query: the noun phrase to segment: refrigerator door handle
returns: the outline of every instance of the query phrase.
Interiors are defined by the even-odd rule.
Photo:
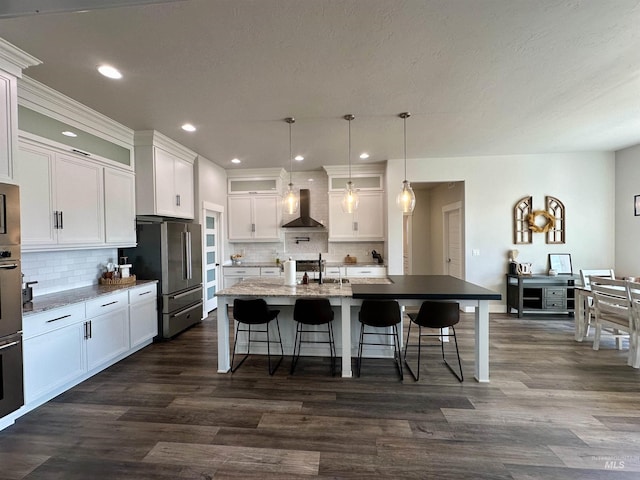
[[[192,279],[193,272],[192,269],[192,252],[191,233],[192,232],[188,231],[185,233],[186,237],[186,279]]]

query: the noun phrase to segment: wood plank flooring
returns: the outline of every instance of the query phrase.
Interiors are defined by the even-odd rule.
[[[491,314],[491,383],[479,384],[473,378],[473,316],[464,313],[458,332],[466,380],[461,385],[440,361],[439,350],[430,349],[418,383],[405,372],[405,380],[400,382],[391,359],[367,359],[360,378],[346,379],[330,376],[328,359],[301,358],[294,376],[289,375],[288,357],[273,377],[268,376],[265,357],[253,356],[233,375],[216,374],[216,333],[215,314],[170,342],[152,345],[26,415],[0,433],[0,480],[41,479],[303,479],[550,479],[640,479],[640,371],[626,366],[626,350],[616,351],[613,340],[604,338],[599,352],[592,351],[590,340],[580,343],[573,341],[573,319],[542,317],[520,319]]]

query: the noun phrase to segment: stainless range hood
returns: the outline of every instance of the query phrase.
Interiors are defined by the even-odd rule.
[[[309,189],[300,189],[300,217],[297,218],[283,225],[283,228],[300,228],[304,227],[309,228],[324,228],[323,224],[310,217],[310,193]]]

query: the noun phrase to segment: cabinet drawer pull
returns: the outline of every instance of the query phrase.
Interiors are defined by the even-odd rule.
[[[65,318],[67,318],[71,316],[72,315],[68,314],[66,315],[52,319],[46,321],[46,323],[50,323],[61,320]]]
[[[152,291],[148,291],[144,292],[137,294],[140,296],[148,294],[152,293],[150,292]]]
[[[14,269],[18,267],[18,264],[3,264],[5,265],[0,265],[0,269]]]
[[[101,305],[101,307],[106,307],[106,306],[118,303],[118,301],[114,301]]]
[[[181,199],[179,194],[177,195],[176,196],[176,206],[180,206],[181,204]]]
[[[61,210],[59,213],[59,229],[63,229],[63,213]]]

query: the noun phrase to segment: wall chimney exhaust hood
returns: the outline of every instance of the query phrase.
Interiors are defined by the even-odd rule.
[[[300,189],[300,217],[293,220],[282,226],[284,228],[324,228],[323,224],[310,217],[310,193],[309,189]]]

